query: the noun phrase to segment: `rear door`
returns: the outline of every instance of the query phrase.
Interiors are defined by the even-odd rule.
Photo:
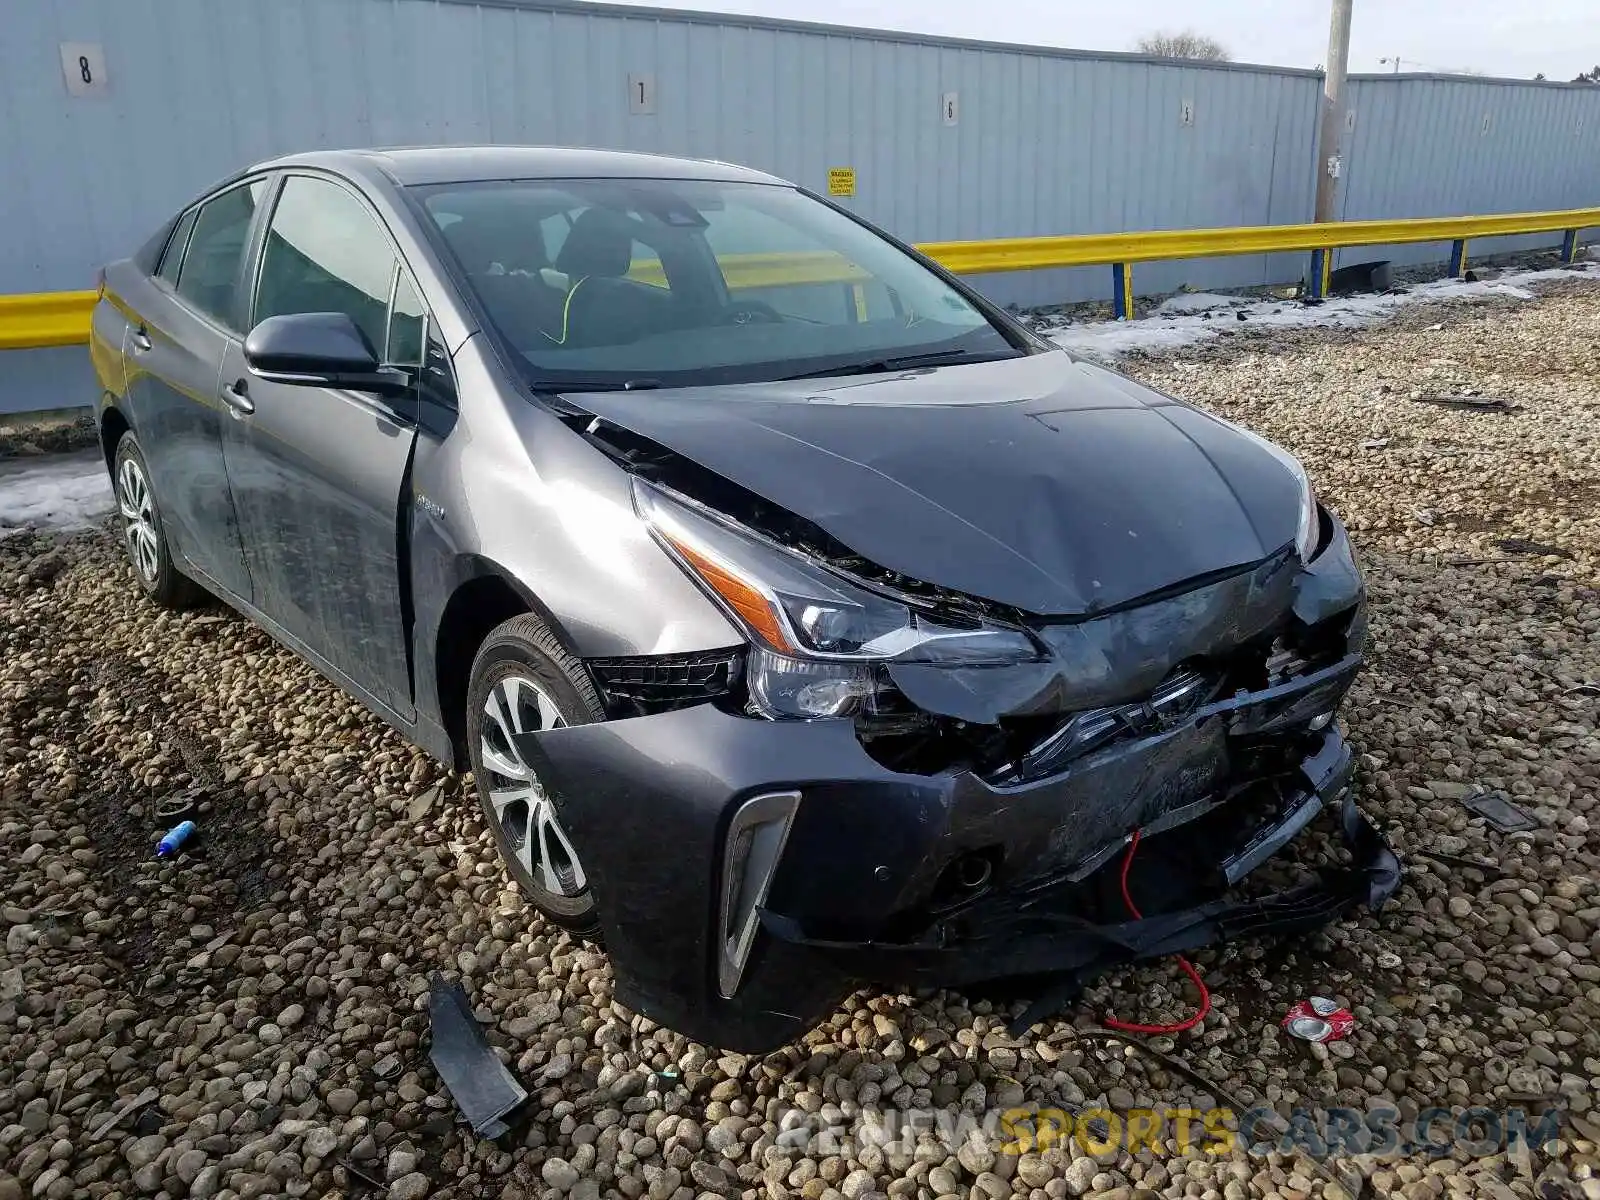
[[[412,715],[408,611],[401,577],[402,547],[400,515],[416,431],[418,401],[415,392],[398,398],[347,390],[271,383],[249,373],[238,343],[227,349],[220,382],[250,411],[227,425],[224,441],[227,472],[237,509],[257,608],[349,681],[405,718]],[[342,311],[352,318],[381,357],[414,359],[391,364],[418,367],[422,319],[414,288],[386,227],[354,188],[327,175],[288,174],[270,216],[255,275],[250,325],[277,314]],[[397,285],[403,296],[399,313],[390,319]]]
[[[257,209],[266,191],[266,179],[258,178],[222,191],[186,212],[175,225],[154,276],[126,289],[122,297],[132,311],[123,352],[131,419],[147,462],[168,537],[187,564],[206,580],[242,598],[250,597],[251,587],[223,461],[222,430],[233,423],[217,385],[224,356],[240,325],[240,278]]]

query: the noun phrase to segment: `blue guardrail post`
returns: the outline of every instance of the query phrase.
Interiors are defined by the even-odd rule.
[[[1564,232],[1560,252],[1560,260],[1565,263],[1575,262],[1578,242],[1578,230],[1571,229]]]
[[[1314,249],[1312,253],[1309,276],[1308,299],[1319,300],[1325,299],[1331,254],[1327,249]]]
[[[1454,278],[1460,278],[1464,275],[1467,268],[1467,239],[1463,238],[1453,241],[1449,262],[1449,275]]]
[[[1117,263],[1113,265],[1114,279],[1114,317],[1119,320],[1131,319],[1133,312],[1132,263]]]

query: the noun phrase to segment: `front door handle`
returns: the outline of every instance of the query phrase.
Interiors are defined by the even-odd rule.
[[[135,351],[142,353],[150,351],[153,345],[143,325],[131,331],[130,340]]]
[[[246,393],[246,383],[242,379],[223,388],[222,395],[234,418],[241,418],[253,414],[256,406]]]

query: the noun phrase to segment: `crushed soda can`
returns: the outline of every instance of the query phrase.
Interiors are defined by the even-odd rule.
[[[1295,1004],[1283,1018],[1282,1025],[1292,1036],[1315,1042],[1327,1042],[1339,1040],[1349,1035],[1356,1023],[1353,1014],[1329,998],[1314,996]]]

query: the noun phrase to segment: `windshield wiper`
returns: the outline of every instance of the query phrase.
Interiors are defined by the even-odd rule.
[[[956,348],[868,360],[864,362],[844,364],[783,377],[780,381],[797,380],[832,376],[883,373],[940,365],[952,365],[957,362],[978,362],[993,361],[1016,356],[988,351],[976,351]]]
[[[630,391],[659,389],[665,386],[661,379],[653,377],[639,377],[618,381],[593,382],[581,381],[561,383],[555,382],[534,382],[529,385],[535,392],[556,394],[567,393]]]

